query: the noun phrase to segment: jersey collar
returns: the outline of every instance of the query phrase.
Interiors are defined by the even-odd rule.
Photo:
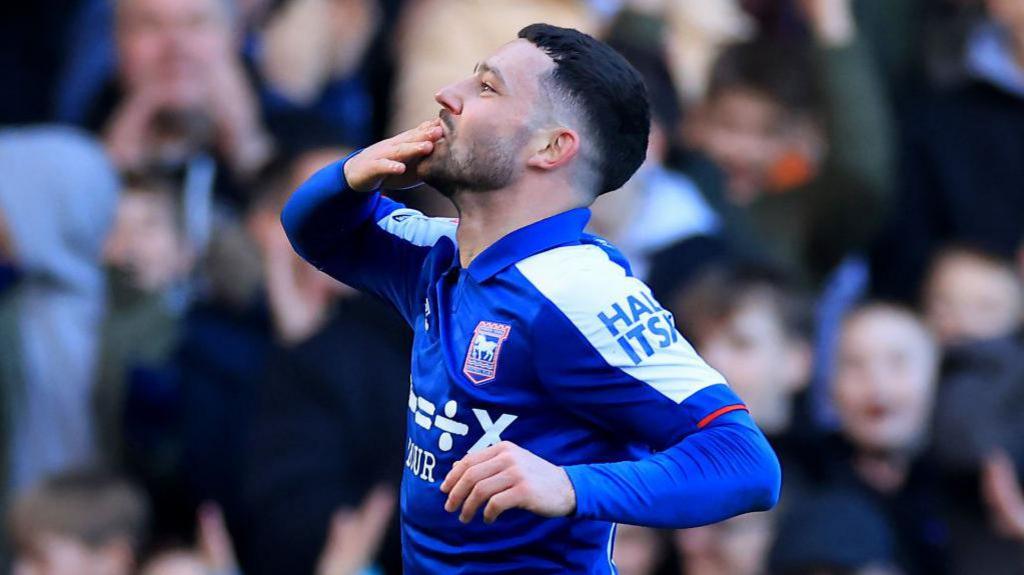
[[[576,208],[538,221],[516,230],[506,235],[480,253],[470,264],[467,270],[476,282],[484,282],[506,268],[528,257],[557,246],[578,243],[591,214],[589,208]],[[454,262],[458,262],[457,255]]]

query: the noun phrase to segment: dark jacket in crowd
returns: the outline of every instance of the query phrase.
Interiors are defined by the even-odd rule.
[[[911,107],[907,121],[901,175],[902,182],[890,221],[873,254],[873,278],[875,291],[882,296],[910,301],[916,300],[930,258],[937,249],[950,242],[970,243],[1009,256],[1013,255],[1024,238],[1024,99],[985,82],[975,81],[959,88],[925,97]]]
[[[1002,449],[1014,459],[1019,470],[1024,469],[1024,339],[1024,335],[973,343],[947,350],[935,410],[933,458],[941,475],[942,501],[951,531],[951,573],[958,575],[1024,575],[1024,544],[997,535],[991,527],[991,514],[980,497],[979,469],[982,460],[996,449]]]
[[[246,518],[238,534],[241,561],[248,575],[292,573],[312,573],[325,542],[331,515],[341,507],[356,508],[373,485],[384,482],[397,487],[400,481],[409,387],[409,332],[393,312],[371,298],[357,296],[339,301],[327,325],[309,340],[290,348],[277,347],[269,354],[259,383],[242,452],[241,483]],[[391,542],[397,545],[397,528]],[[397,549],[387,555],[398,557]]]

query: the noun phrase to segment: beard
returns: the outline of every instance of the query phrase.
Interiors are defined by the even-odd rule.
[[[458,140],[450,129],[441,146],[436,145],[433,153],[422,160],[416,169],[421,180],[449,199],[459,192],[471,192],[482,193],[504,188],[514,181],[522,169],[518,162],[518,155],[530,136],[528,129],[520,126],[510,137],[490,132],[473,141]]]

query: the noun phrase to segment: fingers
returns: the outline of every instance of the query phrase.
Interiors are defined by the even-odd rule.
[[[510,509],[518,507],[522,505],[521,494],[519,490],[515,488],[511,488],[493,495],[489,500],[484,510],[483,517],[485,523],[490,524],[494,522],[502,513]]]
[[[199,509],[199,543],[204,561],[211,570],[227,572],[236,566],[236,561],[230,535],[225,524],[223,514],[219,506],[214,503],[206,503]]]
[[[393,487],[386,485],[378,485],[369,494],[359,508],[360,523],[365,537],[366,535],[373,541],[379,541],[386,530],[393,513],[396,502],[396,498]]]
[[[388,159],[404,162],[417,157],[427,155],[433,151],[434,144],[429,141],[420,141],[416,142],[409,142],[397,144],[385,151],[384,157]]]
[[[1005,534],[1024,539],[1024,495],[1020,487],[1013,461],[1004,452],[1000,451],[989,456],[983,464],[982,475],[982,495],[993,514],[997,524]]]
[[[460,513],[459,520],[463,523],[469,523],[473,518],[479,508],[497,494],[506,491],[515,485],[516,479],[509,469],[477,482],[467,497]]]
[[[374,167],[376,172],[383,175],[400,174],[404,173],[407,169],[405,164],[401,162],[385,158],[374,160]]]
[[[415,128],[399,134],[392,138],[393,143],[401,143],[414,142],[428,140],[432,141],[440,138],[443,134],[439,118],[424,122]]]
[[[459,478],[450,489],[449,496],[445,504],[445,511],[455,512],[462,504],[466,498],[478,483],[503,471],[508,467],[507,462],[499,458],[494,458],[468,468],[460,474]]]
[[[491,459],[495,457],[501,453],[501,443],[495,445],[469,455],[455,463],[440,487],[441,491],[447,494],[457,484],[461,477],[467,470],[475,465]]]

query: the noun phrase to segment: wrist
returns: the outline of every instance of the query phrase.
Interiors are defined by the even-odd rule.
[[[565,467],[559,467],[563,477],[566,488],[564,492],[563,508],[565,511],[564,516],[572,516],[576,514],[577,506],[576,492],[575,487]]]

